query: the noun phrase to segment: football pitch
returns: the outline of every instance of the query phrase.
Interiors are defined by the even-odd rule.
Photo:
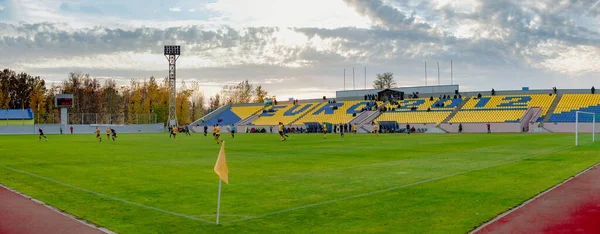
[[[217,202],[218,178],[213,169],[220,147],[212,138],[196,134],[187,137],[181,133],[175,141],[166,134],[121,134],[115,143],[106,139],[100,144],[93,135],[49,135],[49,141],[39,140],[36,135],[18,136],[0,136],[0,183],[92,223],[119,233],[351,233],[366,232],[389,233],[466,233],[494,217],[595,164],[600,162],[599,143],[591,143],[591,135],[581,135],[580,146],[574,147],[574,134],[445,134],[347,135],[344,139],[332,133],[324,140],[322,135],[290,135],[288,142],[280,142],[278,135],[240,134],[233,139],[224,133],[230,184],[223,184],[221,207],[221,226],[214,225]]]

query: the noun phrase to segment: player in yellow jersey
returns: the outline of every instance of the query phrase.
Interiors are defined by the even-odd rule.
[[[106,134],[108,140],[110,137],[111,132],[110,128],[108,128],[106,130]]]
[[[217,123],[213,128],[213,133],[215,140],[218,143],[216,144],[220,144],[223,141],[220,138],[220,128]]]
[[[353,125],[353,132],[356,136],[357,132],[357,125],[355,122]]]
[[[373,127],[373,133],[377,135],[378,137],[379,135],[378,127],[377,123],[374,122],[372,123]]]
[[[285,134],[285,130],[284,126],[282,122],[279,122],[279,124],[278,128],[281,140],[282,141],[286,141],[288,136],[288,135]]]
[[[95,131],[96,133],[96,138],[101,142],[102,142],[101,133],[100,129],[99,129],[97,126]]]
[[[178,130],[176,126],[173,126],[172,129],[172,134],[174,139],[176,139],[176,135]]]
[[[327,124],[325,123],[323,123],[323,127],[324,139],[326,139],[327,131]]]

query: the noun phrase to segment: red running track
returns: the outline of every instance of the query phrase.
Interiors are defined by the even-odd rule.
[[[46,206],[5,188],[0,185],[0,234],[28,234],[32,233],[39,234],[53,233],[70,234],[106,234],[99,229],[83,223],[73,218],[63,214]]]
[[[579,233],[577,234],[589,233],[600,234],[600,166],[597,165],[586,172],[561,185],[533,200],[529,203],[490,223],[474,233],[480,234],[497,233],[562,233]]]

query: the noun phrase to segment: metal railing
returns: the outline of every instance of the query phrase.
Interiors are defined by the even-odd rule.
[[[137,114],[130,114],[118,113],[114,114],[104,113],[69,113],[68,116],[67,124],[112,124],[116,125],[129,124],[153,124],[158,123],[158,117],[155,113]],[[27,122],[27,120],[22,121],[23,125],[40,124],[61,124],[61,119],[60,114],[54,113],[49,114],[34,114],[34,121]],[[11,120],[12,125],[20,125],[22,124],[14,124],[16,120]],[[2,125],[2,121],[0,118],[0,125]],[[8,120],[6,124],[8,125]]]

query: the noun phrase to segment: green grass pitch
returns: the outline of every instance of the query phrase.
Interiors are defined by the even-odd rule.
[[[97,142],[94,134],[84,135],[49,135],[49,141],[39,140],[37,136],[0,136],[0,183],[38,199],[78,217],[120,233],[352,233],[365,232],[388,233],[465,233],[505,211],[593,165],[600,162],[599,145],[591,143],[591,135],[581,136],[581,146],[574,147],[574,134],[459,134],[367,135],[346,135],[345,139],[331,133],[325,141],[321,135],[294,135],[286,142],[280,142],[278,135],[257,135],[239,134],[234,139],[224,133],[230,184],[222,184],[221,226],[214,225],[217,200],[218,178],[212,170],[220,148],[211,138],[196,134],[190,136],[180,135],[177,140],[169,139],[168,134],[121,134],[117,141]]]

